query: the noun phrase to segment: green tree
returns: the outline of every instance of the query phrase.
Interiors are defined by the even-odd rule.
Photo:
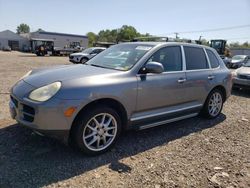
[[[236,48],[240,47],[240,46],[239,42],[233,42],[232,44],[231,42],[229,46],[232,47],[236,47]]]
[[[97,40],[97,35],[96,34],[92,32],[88,32],[87,34],[88,38],[88,47],[92,47]]]
[[[244,48],[250,48],[250,45],[247,41],[243,43],[242,46]]]
[[[116,29],[109,30],[111,29],[102,30],[96,35],[95,33],[91,32],[87,33],[87,35],[89,39],[89,47],[93,46],[93,43],[98,41],[101,42],[111,42],[115,43],[129,41],[137,37],[147,37],[151,35],[148,33],[144,34],[140,34],[133,26],[124,25],[120,28]]]
[[[36,31],[39,32],[41,32],[46,31],[40,28]]]
[[[137,31],[133,26],[123,25],[118,31],[118,40],[121,41],[130,41],[134,38],[142,36],[141,35],[141,34],[137,32]]]
[[[201,39],[201,44],[204,45],[209,46],[209,41],[205,39]]]
[[[30,28],[29,25],[23,23],[21,24],[18,26],[17,25],[17,29],[16,29],[18,34],[23,33],[29,33],[30,32]]]

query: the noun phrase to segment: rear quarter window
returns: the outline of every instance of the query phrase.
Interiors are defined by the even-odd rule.
[[[219,61],[217,57],[215,55],[211,50],[206,49],[207,54],[210,62],[211,67],[214,68],[220,67],[219,66]]]
[[[186,68],[187,70],[191,70],[208,69],[209,68],[208,64],[203,48],[192,47],[184,46],[185,55],[186,63]]]

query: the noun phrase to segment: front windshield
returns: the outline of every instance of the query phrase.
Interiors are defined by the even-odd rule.
[[[241,60],[245,58],[247,56],[241,55],[235,55],[237,56],[233,56],[232,59],[235,60]]]
[[[211,43],[211,47],[215,48],[216,49],[221,48],[221,41],[212,41]]]
[[[84,50],[83,49],[82,53],[90,54],[93,50],[93,48],[88,48]]]
[[[249,60],[242,66],[246,67],[250,67],[250,60]]]
[[[153,46],[154,45],[140,44],[133,43],[131,44],[121,44],[115,45],[109,48],[89,61],[86,64],[90,65],[95,66],[112,69],[126,71],[133,67]]]

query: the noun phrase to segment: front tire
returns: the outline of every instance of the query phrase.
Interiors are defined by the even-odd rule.
[[[105,152],[112,148],[120,134],[121,130],[121,121],[119,116],[116,111],[111,108],[103,106],[104,107],[99,106],[79,115],[73,126],[74,130],[72,135],[75,144],[79,150],[87,154],[92,155],[97,155]]]
[[[81,63],[84,64],[88,61],[88,58],[84,57],[81,59]]]
[[[208,96],[201,112],[201,115],[206,118],[211,119],[215,118],[220,115],[221,111],[223,107],[223,95],[222,91],[218,89],[213,89]]]

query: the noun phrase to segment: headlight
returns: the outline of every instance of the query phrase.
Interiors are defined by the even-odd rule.
[[[52,97],[58,92],[61,87],[61,82],[54,82],[54,83],[41,87],[37,89],[36,89],[30,93],[29,98],[35,101],[37,101],[41,102],[46,101],[50,99]]]
[[[19,81],[25,78],[31,74],[32,72],[32,70],[29,71],[18,80]]]

